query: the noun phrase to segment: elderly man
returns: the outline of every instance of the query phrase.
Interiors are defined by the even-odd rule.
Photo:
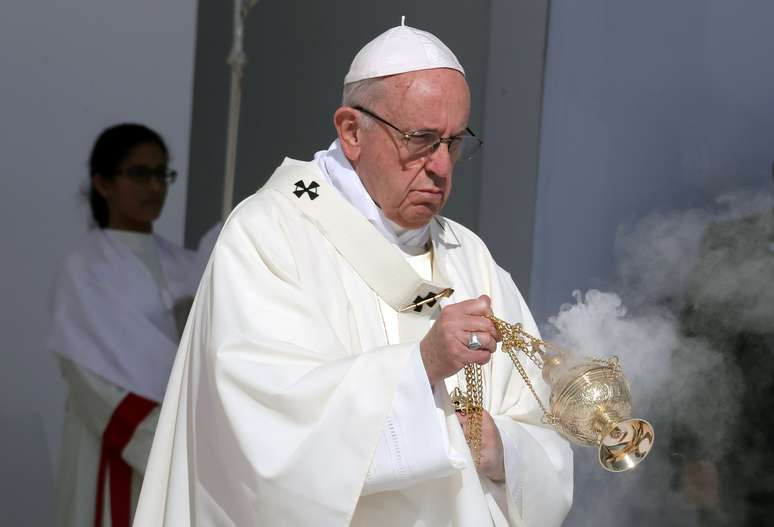
[[[494,313],[536,334],[535,324],[511,277],[495,264],[482,241],[464,227],[438,215],[450,194],[454,162],[472,155],[481,143],[468,127],[470,96],[463,69],[451,51],[432,34],[401,25],[380,35],[358,53],[345,80],[343,105],[333,115],[338,139],[311,162],[285,161],[261,190],[238,206],[224,226],[196,298],[165,399],[135,525],[404,526],[560,525],[572,501],[572,454],[567,444],[542,424],[540,410],[505,354],[496,353],[498,334],[486,316]],[[449,394],[457,388],[470,395],[475,387],[483,388],[483,411],[476,427],[471,414],[459,415]],[[537,369],[526,368],[539,395],[548,396]]]

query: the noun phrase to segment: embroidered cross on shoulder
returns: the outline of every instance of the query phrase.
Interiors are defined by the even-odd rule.
[[[452,288],[447,288],[437,293],[430,292],[424,297],[418,295],[411,304],[400,309],[398,312],[404,312],[412,310],[416,312],[421,312],[426,304],[430,309],[435,305],[438,300],[452,295],[454,291]]]
[[[430,309],[435,305],[436,301],[436,294],[430,291],[424,298],[420,296],[416,297],[413,302],[414,306],[414,311],[421,312],[426,304]]]
[[[319,184],[313,180],[307,187],[302,179],[295,183],[295,190],[292,192],[300,199],[305,193],[309,196],[310,200],[314,200],[319,196],[318,192]]]

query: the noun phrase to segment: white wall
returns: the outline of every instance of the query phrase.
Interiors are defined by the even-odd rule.
[[[0,12],[0,110],[3,130],[0,134],[0,238],[2,242],[0,330],[4,342],[3,365],[0,371],[0,505],[4,523],[19,525],[52,525],[53,489],[65,392],[54,361],[43,349],[49,318],[49,296],[54,272],[66,251],[87,229],[88,207],[77,191],[86,181],[89,150],[98,133],[105,127],[121,121],[143,122],[159,131],[169,143],[173,165],[182,175],[171,191],[156,231],[175,241],[182,242],[184,221],[196,13],[196,2],[177,0],[162,2],[140,0],[133,2],[74,0],[66,2],[31,2],[23,0],[4,0]]]

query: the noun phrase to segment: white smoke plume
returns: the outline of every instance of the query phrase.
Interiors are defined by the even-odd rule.
[[[640,316],[629,316],[619,296],[615,293],[590,290],[583,296],[578,290],[573,293],[577,303],[563,305],[558,315],[549,319],[550,326],[547,330],[550,339],[566,349],[571,349],[585,356],[606,358],[617,356],[626,364],[631,363],[627,371],[630,384],[642,399],[651,399],[663,389],[669,379],[671,351],[679,346],[680,336],[675,320],[667,311],[663,310]]]
[[[563,305],[544,330],[546,338],[589,357],[619,357],[631,386],[635,417],[648,419],[656,428],[656,444],[649,457],[635,470],[621,474],[608,474],[598,464],[594,450],[576,447],[576,501],[565,526],[657,525],[715,525],[709,520],[719,516],[716,496],[723,488],[714,464],[720,454],[732,448],[732,433],[742,425],[754,429],[754,424],[739,422],[741,395],[745,378],[737,362],[723,346],[729,336],[744,332],[774,334],[774,201],[769,194],[741,192],[720,197],[712,207],[654,214],[619,229],[615,245],[619,276],[617,292],[574,292],[575,303]],[[685,476],[686,466],[697,460],[710,468],[698,478]],[[733,511],[743,517],[742,504]],[[739,469],[740,486],[745,469]]]
[[[722,249],[735,250],[742,237],[751,235],[760,240],[768,239],[768,243],[761,243],[761,249],[771,252],[772,234],[772,211],[774,207],[774,198],[768,193],[739,191],[719,196],[711,207],[652,214],[641,219],[633,225],[623,225],[618,230],[615,246],[620,282],[620,289],[626,303],[633,308],[642,305],[656,305],[669,307],[676,312],[684,306],[685,297],[689,290],[689,281],[702,255],[702,240],[707,246],[713,236],[724,235],[725,239],[720,240]],[[737,287],[724,287],[720,293],[723,298],[732,298],[738,295]],[[757,257],[747,260],[758,266],[761,259],[769,259],[765,251]],[[752,269],[747,273],[739,273],[731,269],[733,276],[758,275]],[[708,227],[715,229],[708,232]]]

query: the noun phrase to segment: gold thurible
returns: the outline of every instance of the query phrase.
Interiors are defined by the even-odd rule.
[[[552,346],[524,331],[521,324],[510,324],[494,316],[488,316],[495,326],[502,340],[501,348],[509,357],[543,412],[543,420],[570,442],[581,445],[598,447],[599,463],[610,472],[622,472],[635,467],[646,457],[654,444],[654,428],[647,421],[631,417],[631,400],[628,383],[622,371],[617,356],[607,360],[579,356]],[[481,413],[483,406],[483,385],[480,365],[472,364],[465,367],[466,390],[455,389],[451,397],[456,409],[468,415],[468,426],[465,431],[476,465],[480,460],[481,430]],[[549,408],[542,402],[518,356],[520,351],[539,368],[551,391]]]

